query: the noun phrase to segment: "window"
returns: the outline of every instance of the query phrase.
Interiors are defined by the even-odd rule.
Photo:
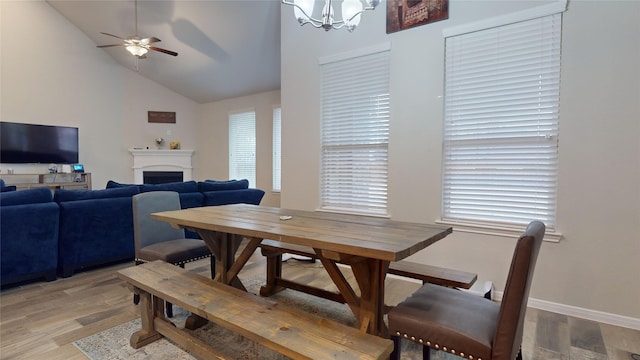
[[[278,106],[273,109],[273,160],[272,171],[273,175],[272,180],[272,190],[277,192],[281,190],[281,108]]]
[[[443,187],[442,220],[446,222],[476,224],[500,227],[519,226],[535,219],[544,222],[550,230],[554,230],[556,219],[556,190],[558,166],[558,119],[560,78],[561,14],[557,13],[484,30],[446,37],[445,105],[443,147]]]
[[[229,175],[230,179],[248,179],[250,187],[256,187],[256,181],[255,177],[256,171],[256,150],[255,111],[247,111],[249,112],[234,113],[229,115]]]
[[[322,99],[321,152],[321,209],[377,215],[387,215],[387,189],[389,118],[389,46],[367,50],[354,56],[329,59],[321,62],[321,95]]]

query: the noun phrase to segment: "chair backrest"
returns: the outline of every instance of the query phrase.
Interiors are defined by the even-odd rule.
[[[179,195],[177,192],[167,191],[152,191],[134,195],[132,199],[134,230],[134,242],[137,257],[140,248],[156,243],[184,238],[185,236],[184,230],[174,228],[168,223],[149,218],[151,213],[164,211],[181,210]]]
[[[535,265],[545,232],[545,225],[538,221],[533,221],[527,227],[525,231],[517,241],[502,299],[498,323],[492,346],[492,359],[515,359],[521,345],[523,333],[524,317],[526,310],[530,287],[534,272]]]

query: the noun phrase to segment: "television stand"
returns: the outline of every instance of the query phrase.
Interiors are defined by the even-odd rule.
[[[50,173],[48,174],[1,174],[0,176],[5,182],[7,186],[16,186],[16,190],[21,190],[39,187],[47,187],[53,192],[58,189],[73,190],[91,190],[91,173]]]

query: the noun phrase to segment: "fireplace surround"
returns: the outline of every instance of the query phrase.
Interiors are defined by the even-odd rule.
[[[143,149],[129,149],[133,157],[134,184],[144,184],[144,172],[182,172],[182,177],[183,181],[188,181],[193,180],[192,169],[192,157],[194,150],[165,150]]]

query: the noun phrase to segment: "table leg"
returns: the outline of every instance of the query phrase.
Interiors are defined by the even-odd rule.
[[[353,312],[357,319],[359,328],[365,332],[383,337],[388,337],[388,329],[383,319],[384,313],[384,288],[386,275],[389,265],[389,261],[385,261],[356,256],[352,256],[336,253],[331,253],[317,249],[314,249],[330,277]],[[350,265],[360,291],[359,297],[337,266],[337,262]]]
[[[198,232],[209,248],[216,259],[216,267],[214,280],[240,289],[246,291],[246,289],[240,280],[237,275],[255,251],[262,240],[261,238],[249,238],[249,241],[238,257],[236,259],[236,254],[242,242],[243,237],[233,234],[197,229],[193,229]],[[192,313],[187,319],[185,324],[185,328],[193,330],[198,328],[207,323],[207,320]]]
[[[350,264],[353,272],[361,292],[360,299],[361,329],[369,333],[383,337],[388,337],[388,329],[383,319],[384,313],[384,290],[386,273],[390,262],[371,259]]]
[[[243,237],[237,235],[212,231],[198,230],[200,235],[216,258],[215,280],[222,283],[246,290],[238,278],[237,275],[253,253],[257,248],[262,239],[258,238],[249,238],[249,242],[236,260],[236,254],[242,242]]]
[[[282,254],[280,251],[270,250],[265,250],[263,247],[262,251],[262,255],[266,257],[266,284],[260,288],[260,296],[267,297],[272,295],[280,291],[284,290],[285,287],[277,286],[277,282],[282,276]]]

